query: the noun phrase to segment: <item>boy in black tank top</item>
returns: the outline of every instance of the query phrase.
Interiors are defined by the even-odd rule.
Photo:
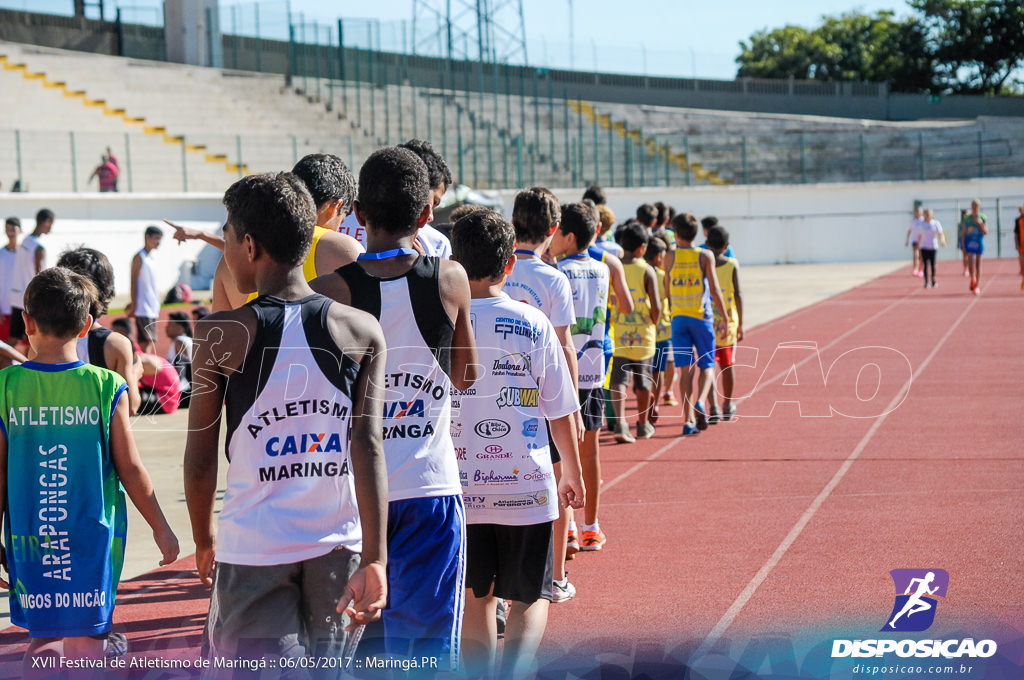
[[[283,173],[245,177],[226,191],[224,202],[228,210],[224,258],[242,292],[258,292],[260,297],[237,309],[212,314],[196,325],[194,382],[184,466],[186,499],[192,523],[199,579],[213,587],[206,631],[210,658],[267,659],[305,655],[340,659],[350,642],[345,633],[377,617],[386,600],[386,474],[381,444],[381,409],[384,362],[374,359],[385,350],[380,325],[367,314],[314,294],[303,277],[302,262],[310,246],[316,214],[310,193],[296,176]],[[223,404],[227,418],[228,487],[215,532],[213,509],[217,485],[218,435]],[[278,660],[275,668],[296,668]]]
[[[450,427],[452,403],[451,389],[467,390],[477,378],[476,351],[469,319],[470,291],[464,267],[453,261],[421,256],[413,247],[417,232],[430,217],[428,170],[421,159],[408,149],[394,147],[378,150],[362,164],[355,210],[359,223],[367,228],[367,252],[356,262],[311,282],[312,289],[378,317],[388,341],[383,432],[389,479],[388,535],[390,600],[383,614],[385,645],[389,654],[436,660],[432,667],[445,672],[458,665],[464,578],[465,526],[461,482]]]
[[[94,320],[87,337],[79,341],[78,352],[80,359],[96,366],[113,370],[123,377],[128,387],[129,415],[137,415],[141,402],[139,379],[141,375],[141,366],[131,340],[100,325],[98,320],[107,314],[109,304],[115,294],[113,269],[106,255],[94,249],[82,247],[74,250],[64,251],[56,265],[69,268],[90,280],[97,287],[98,295],[94,300],[90,312]]]

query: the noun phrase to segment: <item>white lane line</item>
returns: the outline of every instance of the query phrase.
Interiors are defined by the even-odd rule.
[[[917,379],[978,301],[975,297],[950,327],[928,355],[891,401],[884,414],[878,418],[832,478],[808,507],[772,555],[751,580],[712,630],[695,653],[694,659],[709,652],[729,627],[760,586],[792,545],[817,511],[827,499],[886,420],[888,416],[908,391],[913,381]]]
[[[675,437],[662,447],[643,460],[638,462],[622,473],[601,486],[602,494],[629,477],[649,463],[661,457],[681,441],[683,437]],[[840,335],[820,349],[818,353],[828,350],[849,336],[905,301],[910,297],[917,294],[920,288],[896,300],[852,328]],[[742,399],[750,398],[764,387],[782,379],[789,374],[791,369],[788,369],[767,380],[759,382],[753,390]],[[817,354],[810,354],[802,360],[793,366],[798,368],[817,356]]]

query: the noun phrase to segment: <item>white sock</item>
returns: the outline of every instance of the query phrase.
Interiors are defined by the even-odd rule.
[[[595,522],[593,525],[588,524],[584,524],[584,531],[592,531],[599,532],[600,530],[599,522]]]
[[[577,531],[577,525],[575,521],[570,521],[568,525],[568,530],[573,532]]]

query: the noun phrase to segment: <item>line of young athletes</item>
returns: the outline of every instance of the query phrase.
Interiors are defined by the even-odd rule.
[[[423,671],[455,670],[461,661],[471,678],[496,672],[498,601],[509,602],[501,675],[526,675],[545,630],[548,604],[573,596],[564,569],[566,546],[599,551],[607,540],[598,522],[601,471],[596,436],[602,425],[605,325],[610,288],[620,315],[662,310],[635,241],[626,240],[625,264],[592,247],[601,213],[589,202],[560,205],[549,190],[534,187],[516,196],[512,224],[493,211],[472,211],[453,225],[451,259],[433,256],[423,230],[451,178],[443,161],[428,144],[415,142],[374,152],[362,166],[356,199],[343,162],[331,155],[305,158],[293,172],[250,176],[236,182],[223,196],[228,215],[223,237],[198,236],[224,249],[214,313],[196,325],[189,431],[185,451],[185,489],[200,579],[212,587],[204,650],[213,659],[241,660],[348,656],[362,626],[381,618],[387,659],[417,659]],[[0,373],[0,412],[5,414],[0,456],[7,522],[5,562],[12,586],[12,621],[28,629],[33,642],[26,660],[48,648],[69,656],[100,657],[110,628],[125,534],[123,487],[152,527],[166,564],[177,558],[177,540],[166,523],[131,438],[123,378],[77,360],[76,345],[89,332],[96,287],[87,278],[62,266],[40,272],[26,290],[24,315],[34,360]],[[697,218],[679,214],[672,222],[676,241],[665,274],[677,366],[695,362],[700,370],[697,398],[685,402],[686,427],[706,427],[715,331],[706,298],[724,310],[714,253],[696,248]],[[215,520],[220,421],[226,421],[227,489]],[[365,231],[365,245],[332,230],[352,209]],[[723,258],[728,235],[711,230],[709,244]],[[612,370],[637,376],[636,362],[619,361]],[[578,539],[572,510],[585,513]]]

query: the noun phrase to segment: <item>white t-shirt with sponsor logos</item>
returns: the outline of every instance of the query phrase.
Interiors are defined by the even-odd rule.
[[[570,326],[576,322],[572,294],[568,279],[557,268],[546,263],[536,257],[518,257],[515,266],[504,287],[504,292],[513,300],[525,303],[543,312],[555,327]]]
[[[577,350],[578,372],[578,383],[581,390],[603,387],[605,377],[604,358],[604,336],[606,327],[610,280],[610,274],[608,266],[591,258],[585,253],[567,257],[559,261],[558,268],[569,280],[575,312],[576,320],[571,329],[574,344]]]
[[[464,392],[454,391],[452,404],[453,420],[452,435],[458,460],[468,523],[521,526],[551,521],[558,516],[558,500],[544,419],[555,419],[573,414],[580,408],[562,348],[551,323],[540,311],[519,303],[503,294],[499,297],[472,299],[471,316],[482,373],[472,387]]]

